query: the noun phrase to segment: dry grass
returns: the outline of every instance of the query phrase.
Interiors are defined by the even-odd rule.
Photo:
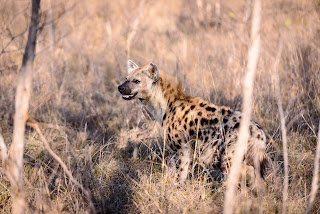
[[[221,213],[225,188],[224,179],[212,179],[213,172],[200,171],[181,186],[176,183],[169,150],[166,156],[166,167],[162,171],[162,140],[159,133],[159,126],[153,123],[137,102],[124,102],[115,88],[126,75],[127,40],[139,12],[139,2],[126,0],[112,1],[59,1],[53,1],[54,36],[55,42],[52,51],[48,48],[51,44],[48,25],[43,26],[38,40],[33,81],[33,91],[29,113],[30,117],[41,123],[41,130],[54,152],[60,156],[74,177],[90,194],[97,213]],[[256,76],[253,107],[253,118],[262,125],[269,136],[269,148],[274,164],[266,178],[268,192],[259,198],[249,188],[247,193],[241,193],[237,210],[244,213],[256,213],[260,210],[266,213],[279,213],[282,209],[282,187],[284,175],[280,124],[272,74],[280,38],[283,43],[283,51],[278,66],[282,98],[287,130],[289,169],[288,213],[303,213],[306,208],[311,186],[320,112],[320,4],[318,0],[264,1],[262,6],[261,55]],[[131,40],[130,57],[141,64],[152,62],[180,79],[186,92],[192,95],[201,96],[212,102],[239,108],[241,104],[242,79],[245,71],[249,40],[250,19],[245,15],[251,12],[245,1],[221,1],[221,26],[215,27],[215,1],[206,0],[198,1],[149,1],[145,0],[135,35]],[[91,212],[88,199],[78,187],[72,183],[62,168],[50,155],[43,145],[40,137],[32,127],[27,127],[24,160],[24,183],[30,212],[55,213],[80,213]],[[0,0],[0,50],[11,42],[0,56],[0,129],[7,145],[12,141],[14,105],[14,98],[19,70],[26,38],[26,33],[10,42],[12,36],[18,35],[27,28],[30,12],[29,1]],[[10,186],[6,177],[0,172],[0,213],[10,213]],[[42,1],[42,24],[48,20],[48,2]],[[316,197],[312,212],[320,212],[320,199]]]

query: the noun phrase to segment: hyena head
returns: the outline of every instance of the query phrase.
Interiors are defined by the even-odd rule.
[[[128,60],[127,65],[127,70],[128,74],[126,78],[126,81],[118,87],[119,92],[122,94],[122,98],[126,100],[130,100],[138,98],[138,99],[143,100],[147,99],[150,96],[151,90],[153,86],[159,79],[160,73],[156,65],[152,63],[149,64],[142,67],[137,66],[135,63],[130,60]]]

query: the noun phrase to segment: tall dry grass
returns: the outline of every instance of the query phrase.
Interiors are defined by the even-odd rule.
[[[40,30],[34,67],[33,86],[29,116],[38,122],[42,133],[53,151],[61,158],[74,178],[92,195],[90,201],[83,191],[74,183],[44,146],[40,135],[30,126],[26,126],[24,161],[24,186],[30,212],[57,213],[80,213],[91,212],[90,202],[97,213],[222,213],[226,180],[217,172],[196,165],[187,182],[180,186],[175,182],[175,174],[170,151],[166,148],[165,165],[162,171],[162,141],[158,125],[152,121],[138,102],[126,102],[121,99],[116,88],[126,74],[126,66],[128,37],[134,26],[135,20],[140,17],[130,44],[130,57],[142,65],[153,61],[160,68],[176,76],[181,81],[186,92],[195,96],[200,96],[214,103],[240,108],[242,101],[241,94],[249,44],[251,1],[214,1],[209,0],[187,1],[144,1],[142,10],[140,2],[124,0],[114,1],[50,1],[42,1]],[[256,75],[253,105],[253,117],[265,130],[269,137],[268,151],[274,162],[266,177],[267,190],[265,196],[257,197],[254,190],[248,189],[247,193],[240,192],[240,201],[236,207],[236,212],[253,213],[260,211],[267,213],[278,213],[282,211],[284,168],[280,127],[274,81],[272,75],[280,38],[283,42],[283,49],[277,69],[279,77],[283,107],[287,130],[289,174],[288,187],[288,213],[302,213],[306,210],[311,187],[320,112],[320,36],[319,1],[302,0],[280,1],[263,1],[261,27],[261,51]],[[26,31],[30,14],[30,2],[0,0],[0,128],[5,142],[12,142],[14,99],[19,69],[26,39]],[[10,186],[8,179],[0,172],[0,212],[11,213]],[[320,199],[316,196],[311,213],[320,212]],[[221,6],[219,20],[215,13],[218,2]],[[49,23],[52,10],[53,29]]]

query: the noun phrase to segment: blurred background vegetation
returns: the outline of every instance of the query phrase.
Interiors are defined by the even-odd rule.
[[[245,71],[249,42],[252,2],[248,0],[163,0],[159,1],[145,0],[138,1],[120,0],[116,1],[100,0],[83,1],[42,0],[41,5],[41,16],[33,79],[33,92],[28,115],[42,124],[41,128],[52,149],[62,158],[78,181],[91,193],[96,213],[221,213],[225,186],[224,181],[212,181],[206,173],[193,177],[181,187],[173,181],[175,172],[170,172],[171,166],[161,170],[161,139],[158,125],[150,119],[138,102],[124,102],[117,92],[117,85],[126,77],[126,62],[129,58],[141,65],[153,62],[161,69],[175,76],[181,81],[186,92],[220,105],[227,105],[239,110],[241,106],[242,78]],[[254,95],[253,118],[263,127],[269,137],[269,149],[275,165],[266,178],[268,189],[264,197],[258,197],[250,191],[242,197],[237,210],[246,213],[280,213],[282,204],[283,160],[280,126],[272,76],[277,72],[280,77],[282,98],[285,111],[289,150],[289,213],[301,213],[305,210],[311,186],[312,172],[320,110],[320,0],[270,0],[263,2],[261,34],[262,44],[255,85]],[[36,132],[29,126],[26,131],[24,180],[30,212],[45,213],[90,213],[87,197],[71,182],[57,162],[48,154]],[[27,35],[31,6],[31,2],[26,0],[0,0],[0,129],[8,145],[12,139],[15,91]],[[0,212],[10,213],[10,186],[7,178],[0,172]],[[280,43],[283,49],[278,69],[274,71],[273,66]],[[313,209],[314,213],[320,212],[320,201],[318,196]]]

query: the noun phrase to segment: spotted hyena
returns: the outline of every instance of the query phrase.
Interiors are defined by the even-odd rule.
[[[177,166],[179,170],[179,177],[181,181],[186,179],[195,154],[199,162],[211,167],[225,171],[230,165],[230,161],[233,154],[240,124],[241,112],[232,110],[228,107],[215,105],[206,101],[199,97],[193,97],[185,94],[180,83],[172,76],[157,68],[155,64],[151,63],[142,67],[137,66],[135,63],[129,60],[127,66],[128,75],[124,83],[117,87],[123,99],[128,100],[139,99],[146,107],[153,116],[162,126],[165,139],[167,143],[177,156]],[[250,133],[245,158],[246,165],[254,167],[257,173],[256,177],[260,178],[263,174],[267,161],[266,150],[266,135],[259,125],[252,121],[249,127]]]

